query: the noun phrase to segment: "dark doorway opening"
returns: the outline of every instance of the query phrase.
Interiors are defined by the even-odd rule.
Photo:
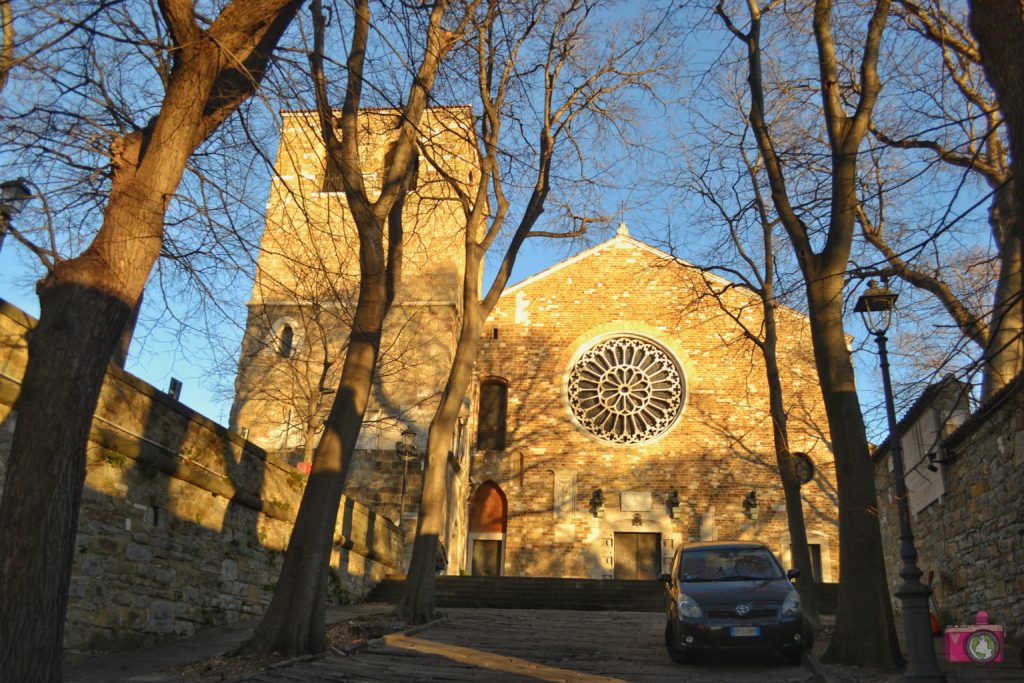
[[[476,576],[500,576],[501,541],[495,540],[475,539],[472,545],[472,558],[471,575]]]

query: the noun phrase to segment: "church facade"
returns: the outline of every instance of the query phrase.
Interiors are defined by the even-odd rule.
[[[613,238],[506,289],[485,325],[474,383],[449,449],[446,540],[449,573],[637,579],[653,578],[666,569],[678,544],[702,540],[750,539],[765,542],[789,565],[788,527],[775,456],[763,359],[742,328],[759,331],[761,308],[754,295],[631,237],[623,224]],[[251,440],[304,468],[327,410],[345,339],[344,311],[352,309],[354,273],[343,265],[354,257],[353,231],[341,198],[331,191],[322,146],[309,114],[286,114],[246,337],[240,361],[232,423]],[[414,245],[387,327],[382,364],[347,485],[348,495],[402,525],[410,542],[415,529],[425,436],[453,354],[461,297],[461,237],[452,195],[443,191],[444,176],[473,180],[472,121],[466,108],[429,111],[426,141],[442,151],[424,158],[451,164],[442,175],[421,159],[420,176],[406,209]],[[838,536],[834,466],[805,316],[779,309],[780,352],[789,418],[791,451],[803,453],[814,468],[801,493],[816,579],[838,581]],[[390,120],[386,112],[367,114],[367,159],[386,146]],[[330,284],[312,297],[301,288],[319,279]]]

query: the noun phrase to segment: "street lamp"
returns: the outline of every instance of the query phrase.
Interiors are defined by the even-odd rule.
[[[4,239],[8,231],[11,219],[22,211],[26,203],[33,196],[28,183],[23,177],[17,179],[0,183],[0,249],[2,249]]]
[[[896,300],[898,295],[876,281],[870,281],[868,290],[857,300],[854,310],[861,313],[865,326],[875,337],[878,346],[889,432],[888,449],[892,458],[900,533],[901,582],[895,593],[902,606],[905,637],[909,659],[905,677],[910,680],[943,682],[946,678],[937,666],[932,638],[928,604],[930,589],[920,582],[922,572],[917,565],[917,555],[911,526],[902,449],[897,429],[897,425],[886,346],[886,334],[891,323]]]
[[[396,456],[403,461],[403,474],[400,505],[400,514],[397,526],[401,527],[404,519],[405,501],[407,486],[407,479],[409,463],[419,458],[419,450],[414,443],[416,436],[416,432],[408,428],[402,432],[401,439],[395,443]]]

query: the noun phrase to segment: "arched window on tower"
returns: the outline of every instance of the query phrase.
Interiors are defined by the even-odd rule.
[[[281,327],[278,336],[278,352],[281,357],[290,358],[294,349],[294,331],[291,325],[286,324]]]
[[[480,398],[478,420],[478,431],[477,448],[481,450],[501,450],[505,448],[506,434],[507,399],[508,389],[507,384],[499,380],[485,380],[480,386]]]

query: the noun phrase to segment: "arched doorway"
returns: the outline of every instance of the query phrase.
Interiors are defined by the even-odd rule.
[[[507,499],[499,486],[491,480],[480,485],[470,498],[468,543],[468,573],[477,576],[498,576],[502,573],[504,549],[504,540],[507,522]]]

